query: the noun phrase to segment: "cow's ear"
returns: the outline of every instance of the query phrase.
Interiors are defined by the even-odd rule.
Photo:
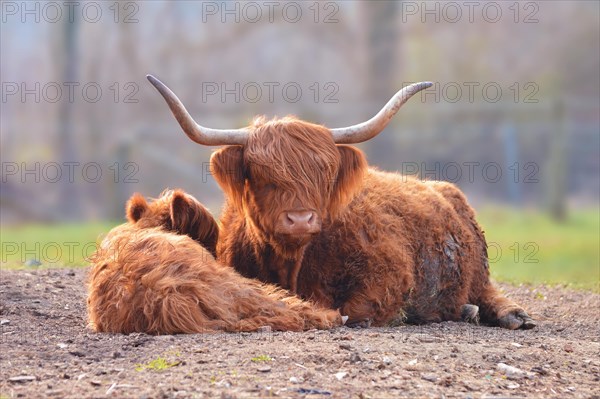
[[[368,167],[366,159],[362,151],[354,147],[342,145],[337,145],[341,158],[340,167],[334,184],[329,211],[333,217],[343,209],[352,199],[361,187]]]
[[[148,208],[148,205],[145,198],[139,193],[134,193],[131,198],[127,201],[126,208],[126,216],[128,220],[133,223],[137,222],[141,218]]]
[[[244,192],[245,176],[243,160],[243,148],[240,146],[228,146],[213,153],[210,160],[211,172],[220,186],[224,191],[229,201],[241,208],[243,192]]]

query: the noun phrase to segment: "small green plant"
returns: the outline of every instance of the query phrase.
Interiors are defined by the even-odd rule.
[[[253,362],[268,362],[274,360],[268,355],[260,355],[255,357],[254,357],[250,360]]]
[[[539,300],[543,300],[547,298],[540,292],[537,292],[535,295],[535,299]]]
[[[136,364],[135,370],[139,372],[145,370],[162,371],[180,364],[180,361],[176,361],[172,362],[160,356],[153,360],[152,360],[145,364]]]
[[[209,380],[209,383],[212,385],[216,384],[218,379],[222,378],[224,375],[224,371],[219,371],[215,374],[212,374]]]

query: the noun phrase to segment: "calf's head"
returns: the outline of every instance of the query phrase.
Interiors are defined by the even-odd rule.
[[[255,234],[273,245],[276,250],[285,255],[292,255],[296,250],[304,248],[314,234],[319,233],[323,221],[336,216],[349,202],[360,188],[367,169],[367,164],[364,155],[355,147],[344,145],[366,141],[380,133],[400,107],[413,95],[419,91],[431,86],[428,82],[419,83],[408,86],[397,93],[376,116],[365,122],[345,128],[331,129],[289,117],[268,121],[258,117],[250,127],[230,130],[205,128],[194,121],[178,98],[159,80],[149,75],[148,78],[163,96],[185,133],[194,141],[203,145],[227,145],[211,156],[211,171],[226,194],[230,204],[238,208]]]
[[[197,241],[214,254],[214,250],[218,236],[218,227],[209,211],[198,201],[192,196],[180,190],[164,190],[159,197],[153,201],[149,202],[141,195],[136,193],[126,203],[126,216],[129,222],[142,229],[147,228],[161,227],[165,230],[188,236]]]

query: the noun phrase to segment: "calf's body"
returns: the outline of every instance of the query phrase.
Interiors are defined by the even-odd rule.
[[[222,331],[255,331],[265,325],[275,330],[298,331],[315,328],[323,329],[341,325],[343,320],[337,311],[320,307],[299,298],[275,286],[243,277],[230,267],[219,264],[209,251],[190,237],[198,237],[213,243],[214,219],[191,196],[178,192],[168,192],[149,206],[140,196],[134,196],[128,203],[128,222],[110,231],[93,257],[88,286],[88,310],[90,325],[95,331],[124,333],[139,332],[154,334],[192,333]],[[181,222],[195,220],[193,224]]]

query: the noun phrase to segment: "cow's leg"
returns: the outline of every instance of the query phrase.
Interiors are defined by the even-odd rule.
[[[508,329],[530,329],[536,326],[535,322],[522,308],[512,301],[502,295],[497,288],[493,286],[489,280],[489,273],[487,267],[480,269],[480,264],[476,259],[472,270],[481,270],[481,274],[475,278],[482,284],[480,285],[475,284],[475,291],[480,311],[482,321],[492,323]],[[485,258],[487,263],[487,253],[484,234],[475,219],[475,215],[472,209],[468,204],[464,195],[458,188],[451,184],[443,182],[434,182],[430,185],[439,192],[451,203],[463,222],[465,226],[470,226],[475,241],[474,245],[481,244],[481,247],[474,259]]]
[[[403,308],[402,295],[398,292],[393,292],[391,288],[387,288],[383,284],[375,289],[366,290],[357,292],[350,297],[340,308],[340,314],[349,316],[345,326],[352,327],[368,328],[372,325],[377,326],[385,325],[392,321],[405,319],[405,315],[402,310]]]
[[[536,326],[535,322],[521,307],[511,300],[505,297],[492,283],[488,282],[485,286],[479,298],[479,303],[482,321],[498,325],[501,327],[513,330],[516,329],[530,329]]]
[[[461,317],[462,321],[469,323],[471,323],[477,325],[479,324],[479,307],[475,305],[470,304],[466,304],[462,306],[461,311]]]
[[[373,306],[363,298],[359,299],[356,296],[343,305],[340,311],[341,314],[348,316],[348,320],[345,325],[352,328],[367,328],[371,326],[375,312]]]

